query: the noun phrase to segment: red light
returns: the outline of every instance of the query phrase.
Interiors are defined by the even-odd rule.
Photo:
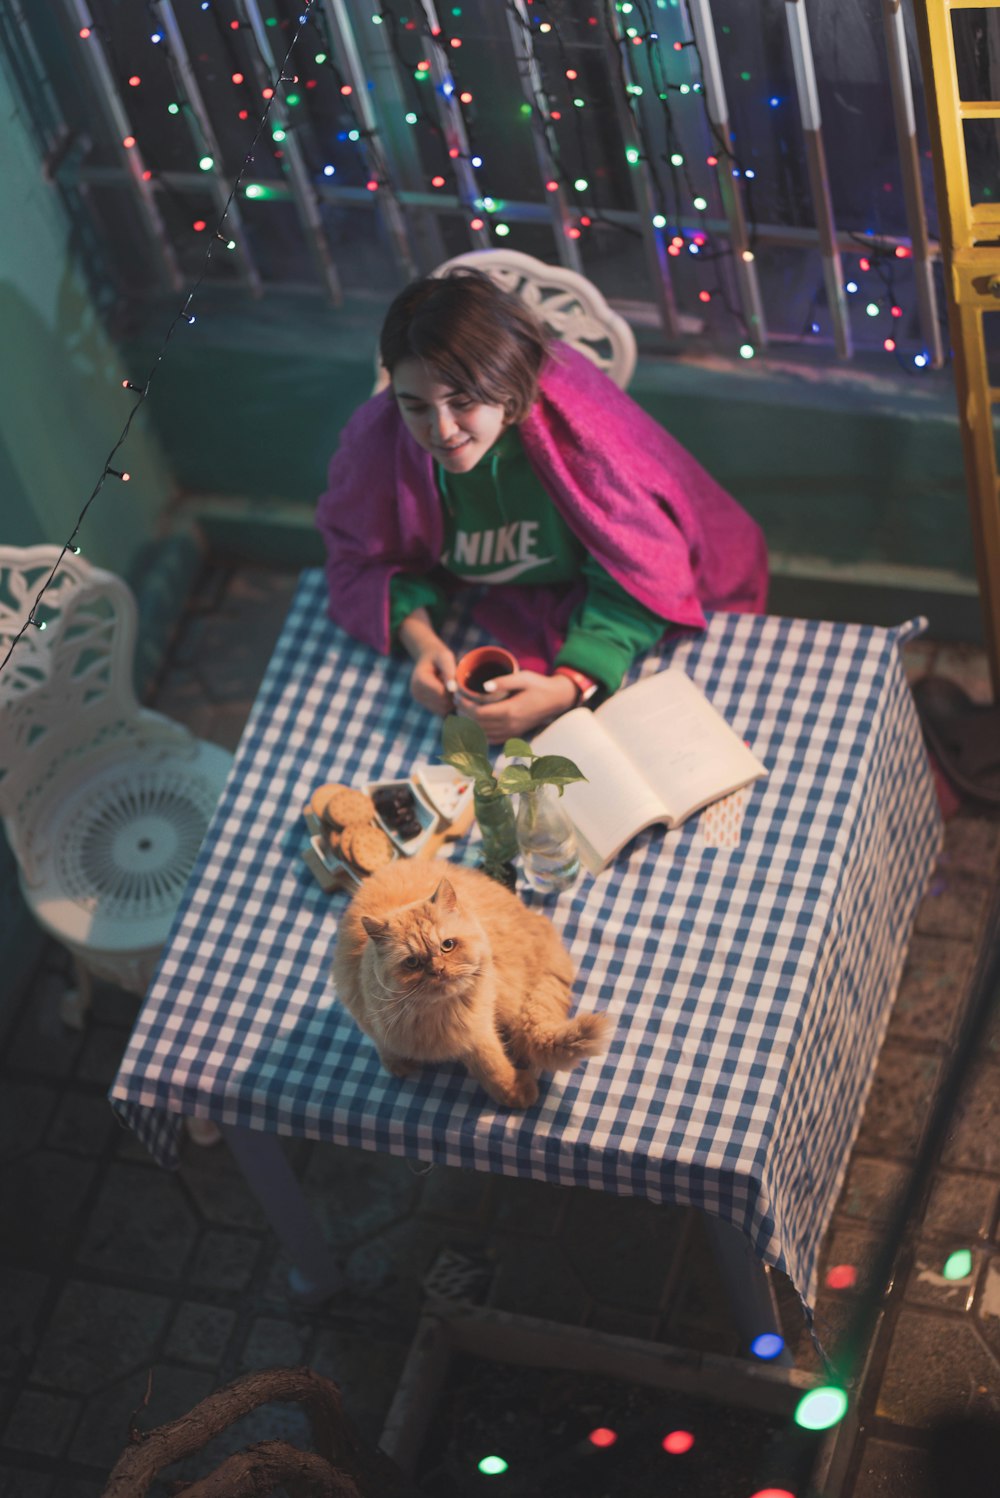
[[[142,180],[147,181],[151,180],[153,175],[151,170],[145,169],[142,173]]]
[[[683,44],[679,41],[675,41],[673,45],[673,50],[680,52],[683,48]]]
[[[273,88],[268,87],[262,90],[262,98],[270,100],[273,96],[274,92]]]
[[[421,59],[417,65],[417,71],[430,72],[430,61],[426,59]]]
[[[900,245],[895,248],[895,256],[900,259],[912,257],[912,249],[906,246]]]
[[[467,104],[471,103],[473,97],[471,93],[467,91],[463,91],[460,95],[460,102]]]
[[[484,221],[480,218],[474,218],[470,223],[470,227],[474,230],[481,230],[484,226]]]
[[[673,243],[667,247],[668,254],[672,256],[678,256],[681,252],[681,248],[677,245]]]
[[[137,87],[141,84],[141,77],[138,75],[131,75],[128,80],[130,86]]]
[[[582,227],[590,227],[592,222],[589,216],[581,215],[579,222]]]
[[[370,179],[366,184],[367,189],[372,192],[378,191],[379,184],[376,179]]]
[[[136,144],[136,137],[129,135],[124,137],[122,143],[126,149],[132,149]]]
[[[606,1427],[597,1427],[589,1433],[588,1439],[593,1446],[600,1448],[607,1448],[615,1444],[618,1438],[616,1432]]]
[[[232,20],[230,23],[230,29],[235,30],[240,29],[240,22],[237,20]]]
[[[859,261],[859,269],[864,272],[871,270],[871,263],[867,258],[863,257]]]
[[[565,73],[566,78],[571,81],[575,81],[578,76],[578,72],[573,69],[568,69]]]
[[[699,232],[693,235],[693,240],[696,245],[703,246],[706,242],[706,237],[704,233]]]
[[[240,85],[245,81],[243,72],[234,72],[231,76],[231,80],[234,85]]]
[[[207,225],[205,220],[199,219],[193,222],[192,227],[195,232],[202,232],[206,229]]]
[[[889,352],[895,351],[896,347],[895,339],[890,338],[886,338],[883,343],[883,348]]]
[[[567,236],[574,239],[580,239],[582,230],[574,226],[567,229]]]
[[[771,1488],[759,1490],[750,1497],[753,1498],[795,1498],[795,1495],[789,1490],[782,1488]]]
[[[545,185],[547,191],[554,192],[558,190],[559,183],[554,180],[548,180]]]
[[[847,1264],[841,1264],[830,1268],[826,1276],[826,1283],[829,1288],[838,1289],[844,1289],[852,1287],[856,1283],[857,1275],[855,1267]]]
[[[450,39],[450,43],[449,43],[452,48],[460,48],[462,45],[462,40],[456,37]]]
[[[690,1432],[683,1430],[675,1430],[666,1435],[662,1442],[663,1449],[670,1454],[679,1455],[687,1453],[695,1443],[695,1438]]]
[[[718,159],[715,155],[710,155],[706,158],[706,162],[709,166],[714,167],[718,165]]]
[[[437,188],[443,187],[445,184],[445,178],[440,175],[436,175],[431,180],[431,185]]]
[[[551,120],[557,121],[561,120],[561,111],[557,110],[552,110],[550,116]]]
[[[82,27],[79,32],[79,37],[82,39],[88,39],[91,35],[91,29],[88,27]]]
[[[245,109],[241,109],[238,113],[238,117],[240,120],[244,120],[248,119],[248,111]]]
[[[305,85],[307,89],[314,89],[317,85],[317,79],[311,79],[307,81]]]
[[[460,151],[458,147],[453,147],[449,149],[448,155],[452,159],[457,159],[460,155]]]
[[[341,85],[340,91],[341,95],[346,97],[351,95],[353,91],[352,85],[348,84]]]
[[[895,318],[901,317],[903,314],[903,309],[898,306],[894,305],[890,308],[891,316]]]
[[[705,303],[711,302],[711,294],[706,290],[701,290],[698,294],[699,300]]]

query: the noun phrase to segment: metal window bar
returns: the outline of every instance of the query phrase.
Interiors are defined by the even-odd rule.
[[[421,0],[421,6],[428,26],[427,51],[437,110],[449,156],[452,160],[459,200],[468,217],[468,232],[473,247],[488,248],[494,243],[483,219],[481,228],[472,228],[472,221],[483,218],[483,210],[479,206],[482,196],[471,162],[471,149],[459,101],[455,97],[455,86],[445,50],[438,38],[442,31],[433,0]]]
[[[653,221],[659,210],[648,164],[641,153],[641,139],[634,120],[629,95],[624,91],[631,80],[629,69],[623,54],[624,35],[616,6],[606,3],[604,36],[613,82],[621,81],[622,87],[613,87],[615,108],[624,142],[637,154],[632,180],[649,275],[664,332],[671,338],[676,338],[682,330],[669,269],[666,234]]]
[[[290,124],[281,92],[282,83],[289,81],[277,77],[277,65],[257,0],[243,0],[244,11],[256,45],[250,49],[253,75],[261,88],[274,87],[274,92],[269,120],[287,132],[282,144],[287,162],[293,199],[322,280],[332,303],[339,307],[343,300],[339,275],[335,266],[320,215],[317,197]]]
[[[933,277],[933,266],[920,167],[913,97],[901,0],[882,0],[882,11],[906,219],[913,250],[913,270],[919,322],[931,364],[935,369],[944,366],[944,352],[940,329],[937,295]]]
[[[717,45],[710,0],[688,0],[688,14],[701,65],[706,109],[717,140],[717,183],[722,204],[729,226],[728,236],[733,258],[733,265],[743,316],[750,339],[760,350],[768,346],[768,334],[758,275],[746,223],[742,190],[733,173],[729,146],[732,136],[728,112],[728,103]]]
[[[1000,101],[963,101],[960,91],[952,19],[953,12],[972,9],[987,12],[1000,11],[1000,0],[956,0],[945,6],[937,0],[916,0],[915,9],[926,88],[953,354],[957,404],[985,636],[995,698],[1000,699],[1000,488],[993,414],[1000,401],[1000,389],[991,387],[983,323],[984,313],[1000,308],[1000,204],[972,203],[964,127],[966,120],[1000,119]]]
[[[83,64],[94,86],[94,92],[109,129],[116,140],[116,147],[132,191],[134,202],[170,288],[176,291],[182,289],[183,279],[178,261],[157,204],[151,176],[147,177],[143,160],[137,144],[127,147],[122,143],[127,139],[134,139],[131,123],[120,97],[104,47],[85,0],[65,0],[70,19],[78,31],[88,28],[90,33],[81,49]]]
[[[261,278],[250,249],[238,201],[234,194],[232,201],[222,173],[223,156],[214,132],[171,0],[154,0],[166,40],[168,66],[175,74],[191,113],[185,115],[196,145],[212,157],[213,165],[208,177],[212,197],[219,214],[227,218],[236,240],[236,251],[243,270],[243,279],[255,297],[261,296],[263,288]]]
[[[835,351],[840,358],[849,359],[853,352],[848,312],[823,140],[821,115],[805,0],[785,0],[785,9],[808,172],[819,239],[824,279],[833,329]]]
[[[507,0],[507,19],[515,60],[525,99],[531,108],[532,137],[544,197],[549,209],[557,255],[561,265],[578,273],[584,272],[577,239],[569,234],[572,217],[564,187],[555,164],[556,156],[550,138],[551,127],[545,102],[545,89],[535,51],[532,31],[525,0]],[[549,191],[548,182],[557,182],[555,190]]]
[[[321,11],[329,27],[344,73],[352,88],[356,114],[362,129],[362,152],[371,178],[378,183],[376,195],[391,241],[396,260],[405,280],[415,279],[418,273],[408,230],[391,169],[379,142],[379,125],[367,84],[366,74],[344,0],[317,0],[317,10]]]

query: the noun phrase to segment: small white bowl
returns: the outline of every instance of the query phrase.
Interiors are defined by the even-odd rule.
[[[408,840],[401,839],[376,810],[375,820],[377,824],[387,835],[395,848],[405,856],[413,856],[424,846],[437,824],[438,814],[434,807],[429,804],[413,781],[408,779],[369,783],[365,788],[370,797],[378,790],[401,786],[406,788],[412,793],[415,805],[416,815],[422,829],[419,835]]]

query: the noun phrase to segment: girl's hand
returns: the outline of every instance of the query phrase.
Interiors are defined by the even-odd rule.
[[[410,692],[415,701],[439,716],[445,716],[454,711],[452,693],[455,687],[455,675],[456,663],[453,653],[442,641],[438,640],[430,644],[416,657],[410,680]]]
[[[496,679],[498,689],[510,693],[500,701],[483,705],[459,690],[455,695],[456,712],[478,721],[490,743],[503,743],[508,737],[520,737],[532,730],[543,726],[576,705],[580,695],[577,687],[566,676],[545,676],[532,671],[521,670]]]

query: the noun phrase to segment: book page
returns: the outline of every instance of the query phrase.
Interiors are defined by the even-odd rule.
[[[568,785],[564,790],[565,806],[579,834],[581,858],[593,874],[597,872],[640,830],[666,818],[666,808],[633,763],[602,727],[597,715],[584,708],[576,708],[557,719],[531,741],[536,754],[560,754],[573,760],[588,780]]]
[[[629,755],[667,810],[673,826],[704,806],[764,774],[766,769],[715,709],[697,685],[679,668],[670,668],[646,678],[611,697],[595,714],[606,730]]]

